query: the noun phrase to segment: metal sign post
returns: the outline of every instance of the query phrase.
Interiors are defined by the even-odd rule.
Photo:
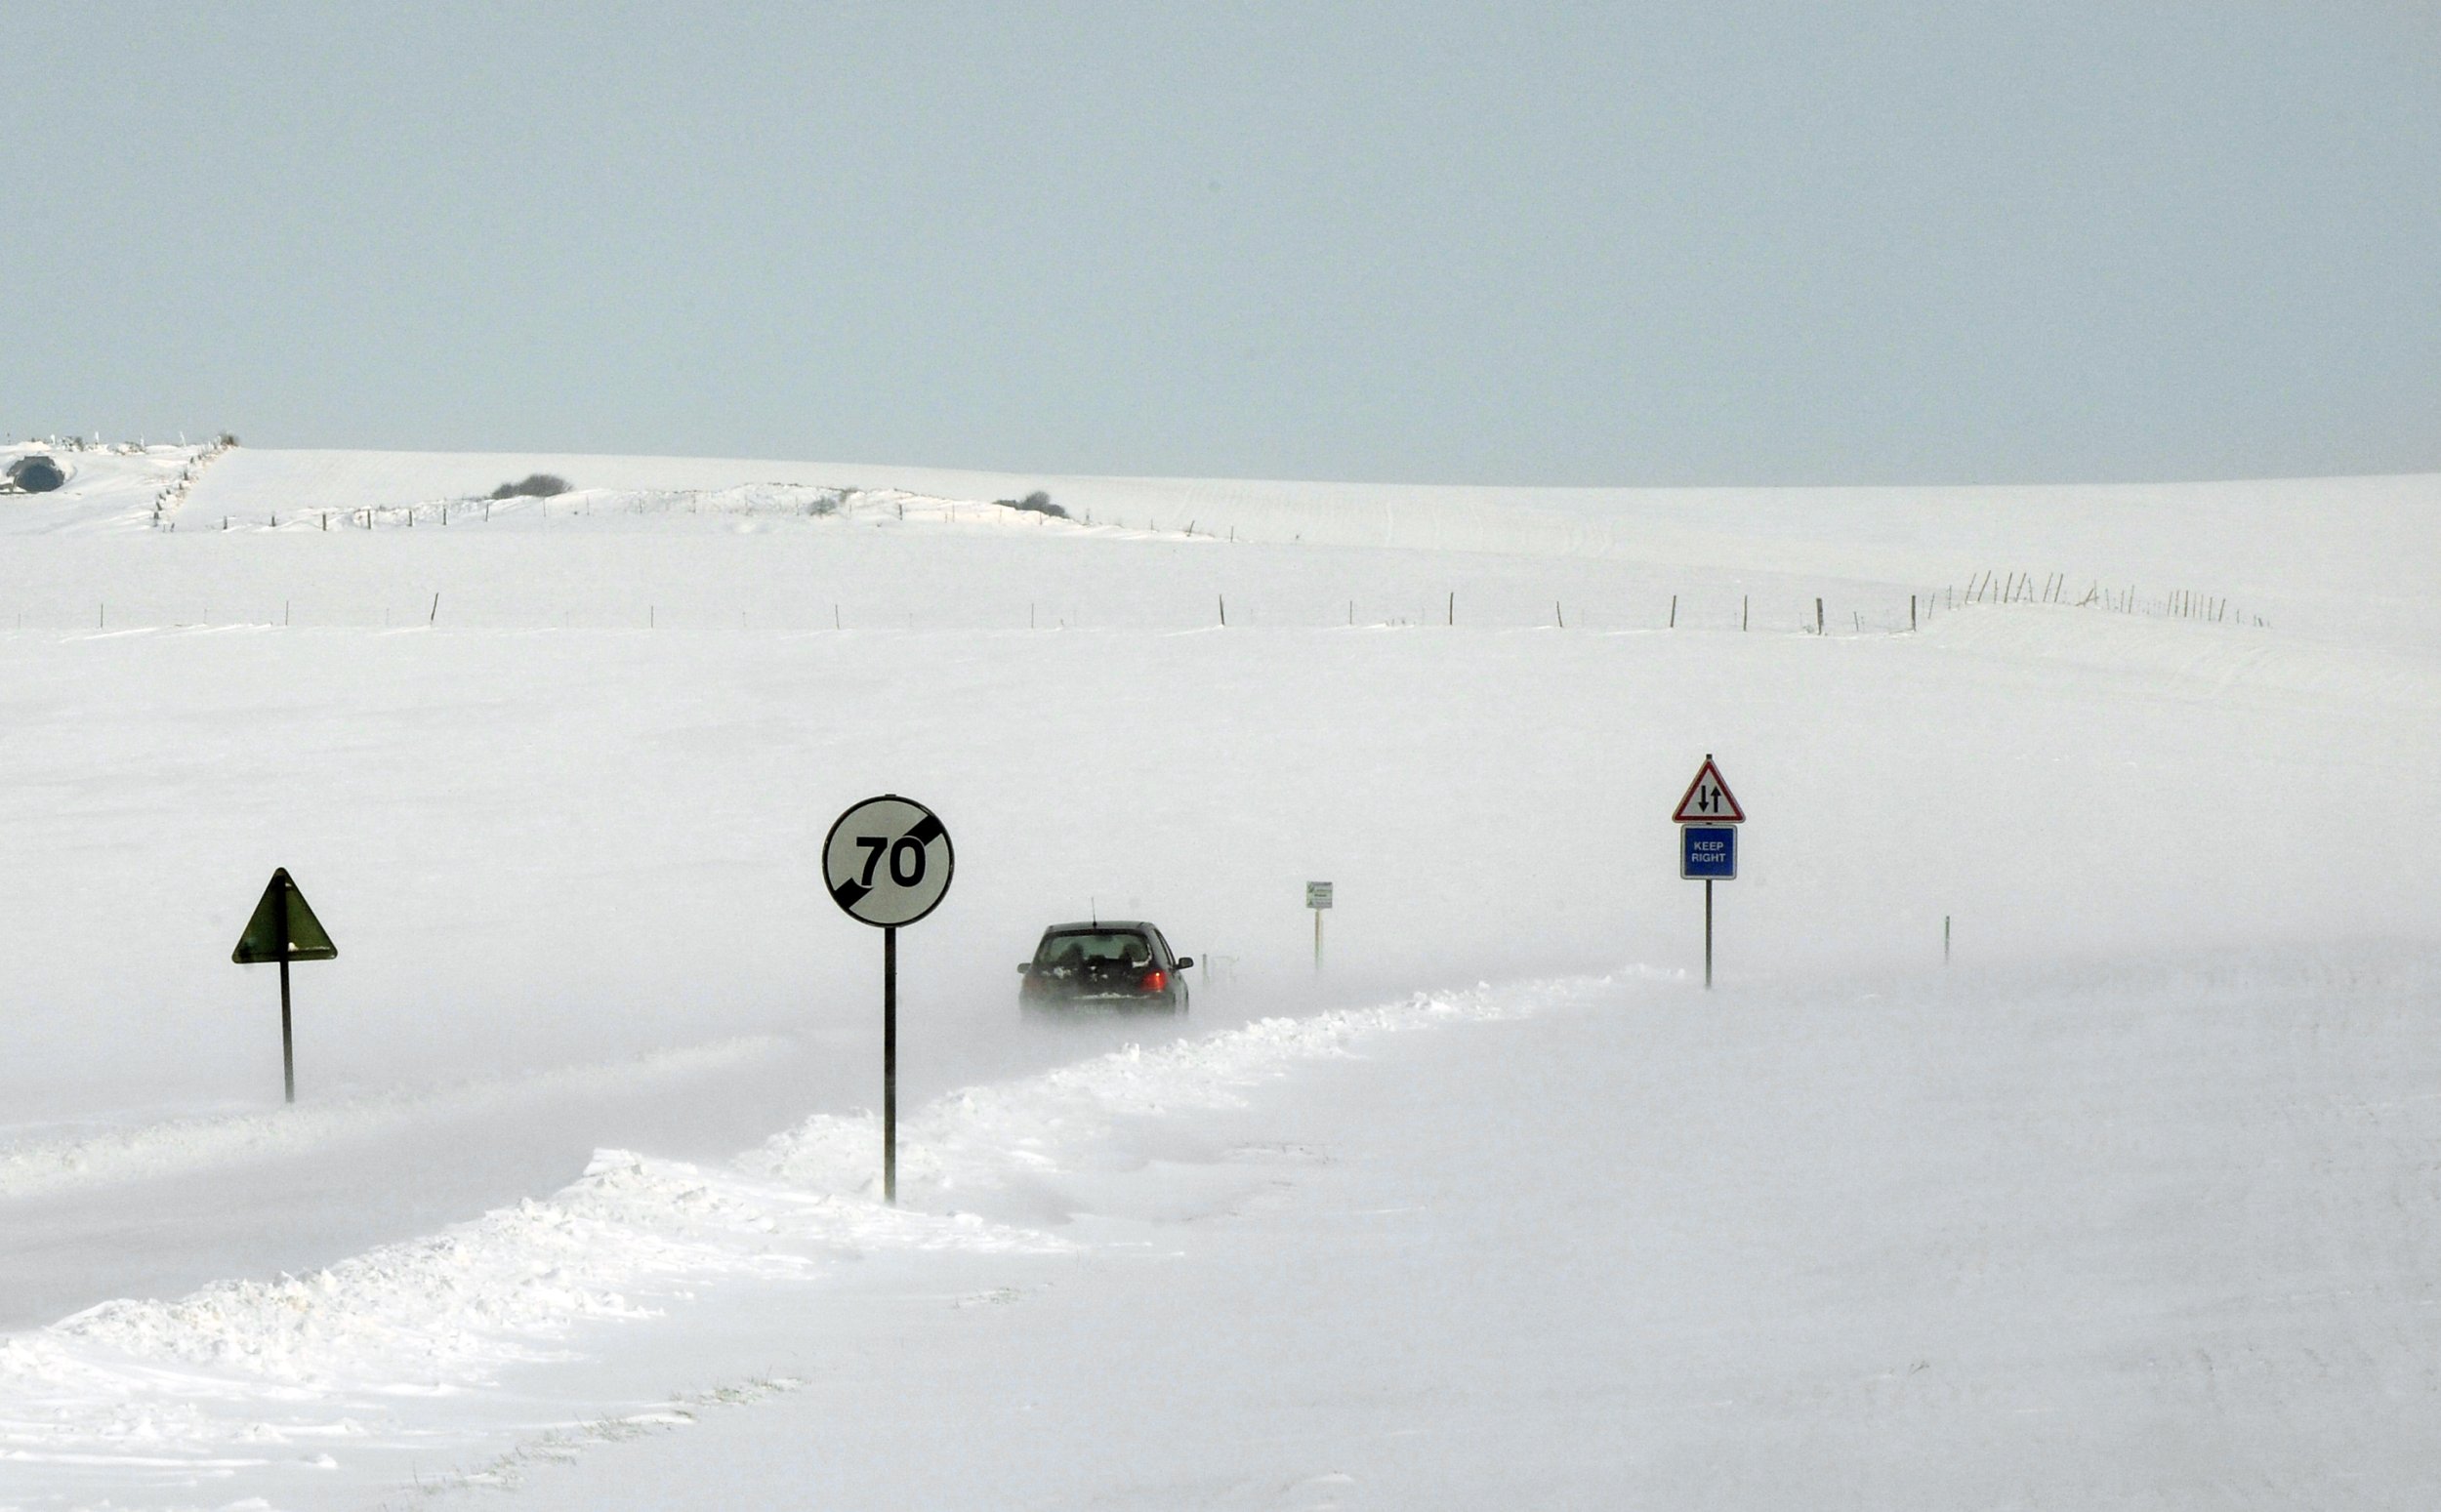
[[[898,925],[890,924],[882,929],[882,1200],[896,1206],[898,1200]]]
[[[1738,829],[1745,816],[1709,755],[1674,814],[1672,819],[1681,827],[1681,879],[1704,880],[1704,985],[1708,991],[1713,985],[1714,934],[1713,882],[1737,878]]]
[[[282,943],[278,963],[280,994],[283,1059],[284,1102],[293,1106],[295,1095],[290,965],[292,951],[288,948],[289,924],[289,889],[279,889],[277,904],[278,934]]]
[[[230,958],[237,963],[278,962],[279,970],[284,1088],[284,1102],[294,1105],[295,1096],[290,961],[337,959],[336,947],[284,868],[276,869]]]
[[[954,875],[954,852],[944,824],[925,805],[892,794],[854,804],[835,822],[823,845],[825,883],[835,903],[853,919],[884,930],[884,1013],[883,1186],[886,1203],[895,1203],[895,1135],[897,928],[923,919],[940,903]]]
[[[1306,886],[1306,905],[1314,914],[1314,968],[1318,973],[1322,968],[1324,956],[1323,937],[1323,913],[1333,907],[1334,883],[1330,881],[1307,881]]]

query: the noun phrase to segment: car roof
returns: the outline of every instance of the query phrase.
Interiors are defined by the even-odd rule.
[[[1092,920],[1051,924],[1046,927],[1045,934],[1078,931],[1144,930],[1154,927],[1144,920],[1112,919],[1108,920]]]

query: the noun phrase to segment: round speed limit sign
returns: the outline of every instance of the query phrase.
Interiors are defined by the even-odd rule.
[[[894,927],[918,921],[933,910],[945,895],[954,874],[954,854],[948,834],[940,819],[921,803],[890,794],[855,803],[836,821],[824,842],[825,882],[835,902],[853,919],[876,927]]]

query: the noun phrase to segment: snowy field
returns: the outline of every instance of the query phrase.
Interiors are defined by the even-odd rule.
[[[13,968],[0,1090],[0,1507],[2427,1507],[2441,1495],[2440,793],[2428,775],[2441,718],[2441,477],[2073,489],[1560,491],[1045,478],[782,462],[151,449],[72,451],[64,491],[0,502],[0,807],[17,861],[0,879]],[[878,1203],[879,941],[823,897],[815,848],[842,807],[884,790],[931,803],[957,840],[956,887],[901,943],[901,1207]],[[1020,1024],[1013,969],[1048,921],[1148,917],[1201,965],[1186,1021]],[[296,969],[299,1106],[281,1108],[275,981],[228,956],[273,866],[289,868],[343,953]],[[1742,879],[1718,889],[1719,987],[1701,990],[1701,888],[1677,879],[1671,807],[1709,751],[1749,811]],[[578,485],[551,501],[479,498],[534,470]],[[1338,884],[1316,973],[1305,880]],[[1072,519],[996,507],[1042,486]]]

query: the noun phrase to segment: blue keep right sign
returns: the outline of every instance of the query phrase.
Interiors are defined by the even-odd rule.
[[[1738,830],[1732,825],[1686,824],[1681,826],[1682,846],[1681,875],[1683,879],[1715,880],[1736,879]]]

